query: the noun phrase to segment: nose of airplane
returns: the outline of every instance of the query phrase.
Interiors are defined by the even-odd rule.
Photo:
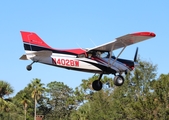
[[[134,62],[134,67],[138,67],[139,65],[139,63],[138,62]]]

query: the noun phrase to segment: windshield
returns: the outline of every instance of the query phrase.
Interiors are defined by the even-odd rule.
[[[108,58],[110,54],[108,53],[110,52],[104,52],[101,54],[101,58]]]

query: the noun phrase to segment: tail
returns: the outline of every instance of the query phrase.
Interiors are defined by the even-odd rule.
[[[31,51],[35,51],[48,50],[52,48],[42,40],[36,33],[30,32],[21,31],[21,34],[24,45],[24,48],[27,54],[28,50],[29,52]]]

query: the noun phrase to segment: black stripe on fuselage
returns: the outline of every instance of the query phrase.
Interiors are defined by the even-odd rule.
[[[31,51],[35,51],[48,50],[53,52],[54,53],[66,54],[71,55],[78,55],[70,52],[59,50],[47,48],[39,46],[27,44],[28,43],[24,43],[24,49],[27,50]]]
[[[100,69],[101,69],[104,74],[116,74],[116,71],[112,69],[111,68],[100,64],[87,61],[85,61],[81,60],[81,61],[91,64]]]

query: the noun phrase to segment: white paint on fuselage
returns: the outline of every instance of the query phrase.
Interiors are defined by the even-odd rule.
[[[86,71],[93,72],[91,71],[101,73],[102,71],[102,70],[95,66],[89,63],[101,64],[99,62],[92,60],[88,58],[78,58],[74,55],[60,54],[54,53],[53,52],[51,56],[36,56],[32,54],[34,53],[32,50],[31,52],[27,52],[27,57],[28,57],[33,61],[38,61],[38,62],[54,66],[70,69],[74,69],[80,71]]]

